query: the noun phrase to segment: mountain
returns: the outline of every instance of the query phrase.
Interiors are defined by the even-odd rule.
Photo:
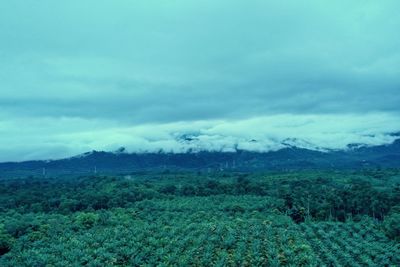
[[[386,167],[395,168],[400,167],[400,139],[396,139],[391,145],[367,146],[359,144],[350,144],[346,150],[328,151],[320,151],[307,149],[289,145],[280,150],[262,153],[240,150],[233,152],[209,152],[205,151],[182,153],[126,153],[125,149],[121,148],[114,152],[95,151],[89,152],[69,158],[57,160],[13,162],[0,163],[0,176],[43,175],[81,174],[100,173],[104,174],[121,173],[128,173],[149,170],[177,170],[230,171],[254,171],[277,170],[322,169],[344,169]]]

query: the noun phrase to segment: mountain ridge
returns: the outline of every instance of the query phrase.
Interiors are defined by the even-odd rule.
[[[265,152],[257,152],[242,150],[237,150],[233,152],[221,152],[204,151],[180,153],[170,153],[161,151],[157,153],[129,153],[122,147],[113,152],[99,151],[94,150],[72,157],[54,160],[43,160],[16,162],[6,162],[0,163],[0,176],[21,175],[46,175],[103,173],[107,174],[118,173],[127,173],[148,170],[169,170],[246,171],[287,170],[310,169],[334,169],[375,168],[400,168],[400,138],[387,145],[370,146],[362,145],[349,145],[347,149],[341,150],[320,151],[290,146],[275,151]]]

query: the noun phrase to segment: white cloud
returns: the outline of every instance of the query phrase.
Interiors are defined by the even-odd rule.
[[[184,0],[164,1],[153,0],[143,1],[55,1],[13,0],[0,3],[0,57],[0,160],[18,160],[68,156],[94,149],[111,150],[123,145],[132,151],[185,151],[189,149],[231,150],[235,148],[263,151],[279,149],[282,139],[305,147],[342,148],[353,142],[371,144],[389,143],[393,138],[386,133],[399,131],[400,95],[400,34],[399,1],[363,1],[359,0],[339,1],[263,1],[259,0],[237,1],[188,1]],[[196,140],[191,142],[178,142],[177,137],[184,134],[196,134]]]
[[[71,156],[92,150],[101,150],[112,151],[122,146],[126,147],[128,152],[157,152],[161,150],[168,152],[180,152],[205,150],[216,151],[233,151],[237,148],[246,150],[263,152],[277,150],[283,147],[282,142],[311,149],[344,149],[348,143],[361,143],[369,145],[375,145],[391,143],[395,138],[389,134],[400,130],[400,117],[395,114],[379,113],[360,115],[297,115],[289,114],[255,117],[250,119],[236,120],[216,120],[181,122],[158,124],[146,124],[134,126],[118,124],[113,121],[100,121],[66,118],[59,120],[49,118],[38,121],[23,119],[15,121],[4,119],[0,121],[0,161],[57,158]]]

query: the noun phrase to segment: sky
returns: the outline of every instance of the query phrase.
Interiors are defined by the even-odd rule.
[[[17,161],[67,157],[93,150],[111,151],[123,146],[130,152],[184,152],[189,150],[233,151],[238,148],[261,152],[280,149],[288,144],[319,150],[344,149],[351,143],[374,145],[391,143],[395,138],[392,133],[400,132],[400,27],[400,2],[396,0],[363,0],[331,1],[207,0],[198,1],[178,0],[74,0],[64,1],[42,0],[0,0],[0,161]]]

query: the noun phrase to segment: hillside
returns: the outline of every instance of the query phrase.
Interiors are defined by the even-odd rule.
[[[262,153],[240,150],[233,152],[210,152],[204,151],[200,152],[176,153],[126,153],[121,149],[115,152],[95,151],[89,152],[70,158],[55,160],[16,162],[0,163],[0,175],[4,176],[15,175],[46,175],[104,173],[102,174],[125,173],[150,170],[193,170],[213,172],[218,171],[254,171],[277,170],[330,169],[388,168],[400,167],[400,138],[391,144],[375,146],[351,145],[345,150],[318,151],[290,146],[280,150]]]

